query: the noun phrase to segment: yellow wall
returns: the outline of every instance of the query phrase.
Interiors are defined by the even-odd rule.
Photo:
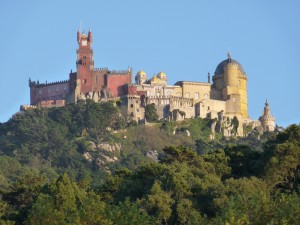
[[[211,86],[209,83],[191,82],[183,82],[182,85],[182,95],[183,97],[187,97],[187,93],[189,94],[189,98],[193,98],[194,100],[194,102],[198,102],[206,98],[205,97],[206,95],[208,100],[210,97]]]
[[[244,118],[248,118],[248,109],[247,92],[247,78],[244,76],[239,76],[240,85],[238,87],[238,92],[240,96],[241,108],[242,117]]]

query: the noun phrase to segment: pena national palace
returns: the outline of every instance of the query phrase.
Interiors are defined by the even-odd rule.
[[[241,64],[237,61],[231,58],[230,52],[226,59],[218,64],[212,78],[209,73],[207,82],[189,81],[179,81],[172,85],[168,84],[168,80],[167,76],[164,72],[160,72],[152,77],[148,77],[144,71],[138,71],[135,77],[135,83],[133,83],[133,70],[129,68],[125,70],[110,70],[107,68],[95,68],[94,65],[92,44],[93,40],[92,32],[85,33],[78,31],[77,36],[78,47],[77,51],[76,72],[70,72],[68,80],[49,83],[42,83],[29,79],[30,95],[30,106],[22,105],[20,110],[25,110],[37,107],[46,107],[63,106],[68,103],[75,103],[89,99],[98,102],[110,100],[119,100],[122,114],[140,123],[146,123],[145,116],[145,109],[147,105],[154,104],[157,111],[158,118],[171,121],[172,120],[178,121],[187,118],[195,118],[197,117],[214,119],[211,126],[212,136],[221,126],[225,136],[230,136],[232,133],[232,120],[238,121],[238,126],[235,136],[241,136],[245,135],[243,127],[247,126],[262,132],[275,130],[275,119],[270,113],[270,107],[267,100],[262,115],[257,121],[249,118],[248,111],[247,88],[247,76]]]

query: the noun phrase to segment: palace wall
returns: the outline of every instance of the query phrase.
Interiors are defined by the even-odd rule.
[[[42,84],[36,84],[35,82],[31,82],[30,89],[30,104],[34,105],[40,102],[40,101],[51,100],[63,100],[69,92],[69,81],[63,81],[61,82],[50,83]]]

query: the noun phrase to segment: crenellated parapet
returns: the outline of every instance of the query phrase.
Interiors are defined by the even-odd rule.
[[[126,75],[131,73],[133,71],[130,69],[126,70],[111,70],[109,74],[107,75],[122,75],[126,74]]]
[[[34,87],[36,88],[49,86],[59,84],[69,83],[71,81],[69,80],[65,80],[52,82],[48,83],[47,80],[45,83],[41,83],[38,81],[31,81],[31,79],[29,79],[29,87]]]
[[[108,68],[104,67],[105,68],[94,68],[94,71],[108,71]]]

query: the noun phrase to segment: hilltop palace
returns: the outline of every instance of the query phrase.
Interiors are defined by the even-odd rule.
[[[76,66],[78,72],[70,72],[68,80],[50,83],[41,83],[29,79],[30,95],[30,106],[22,106],[21,109],[25,109],[37,107],[42,107],[63,106],[67,103],[75,103],[81,100],[91,99],[97,102],[111,100],[121,100],[121,111],[131,119],[138,122],[145,121],[145,105],[154,103],[156,108],[159,119],[172,120],[181,120],[185,118],[194,118],[198,117],[216,119],[221,122],[223,127],[228,128],[225,132],[230,131],[230,122],[235,116],[240,124],[236,135],[243,136],[243,125],[252,126],[252,129],[257,128],[263,131],[274,131],[275,127],[275,118],[271,116],[269,105],[267,101],[262,115],[256,122],[248,117],[247,86],[247,76],[241,64],[232,58],[228,52],[228,58],[219,63],[211,80],[210,74],[208,74],[208,82],[201,82],[179,81],[172,85],[167,84],[167,77],[165,73],[160,72],[149,79],[144,71],[139,71],[135,77],[135,84],[132,83],[132,69],[118,71],[105,68],[94,68],[93,51],[91,47],[93,39],[91,30],[87,34],[77,31],[77,37],[78,46]]]

